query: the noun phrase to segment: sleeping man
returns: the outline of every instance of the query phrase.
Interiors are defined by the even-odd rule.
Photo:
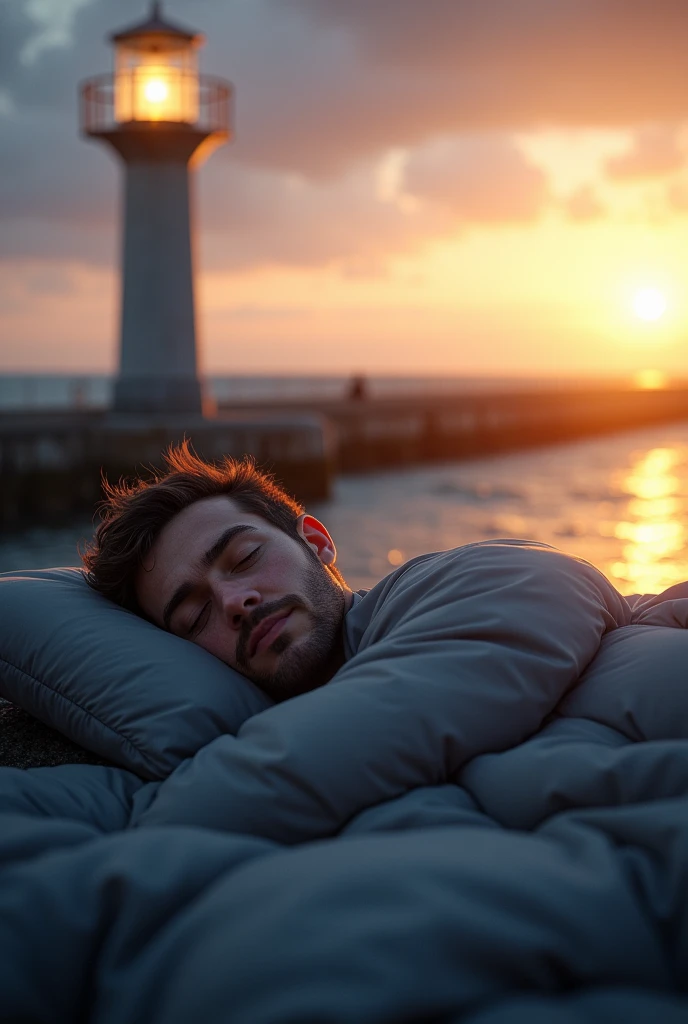
[[[335,546],[327,530],[246,460],[208,466],[185,446],[168,453],[168,472],[152,482],[110,489],[102,523],[85,558],[89,581],[98,591],[164,629],[199,645],[261,687],[276,704],[246,720],[235,735],[221,734],[160,784],[151,783],[139,803],[133,824],[193,824],[294,844],[336,834],[361,812],[413,792],[460,780],[462,768],[479,755],[508,750],[537,733],[578,681],[599,650],[603,635],[632,621],[629,604],[594,566],[543,544],[512,540],[486,541],[413,558],[366,592],[352,593],[335,567]],[[459,790],[449,786],[451,815]]]
[[[298,695],[326,684],[355,650],[355,630],[343,628],[345,617],[363,594],[353,594],[335,566],[336,548],[325,526],[303,509],[250,461],[227,459],[219,468],[202,461],[185,445],[168,452],[168,472],[150,483],[140,481],[131,486],[109,487],[103,520],[84,559],[90,584],[102,594],[173,633],[194,642],[252,680],[276,702]],[[396,581],[408,567],[426,563],[427,586],[436,588],[435,574],[453,572],[444,552],[420,557],[387,578]],[[601,575],[591,568],[615,605],[623,611],[624,601]],[[542,546],[532,545],[559,558],[566,557]],[[503,552],[508,561],[513,544]]]

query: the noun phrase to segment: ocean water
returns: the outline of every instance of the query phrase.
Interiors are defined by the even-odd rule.
[[[338,546],[338,564],[352,588],[370,587],[400,563],[418,554],[495,537],[529,538],[554,545],[589,560],[603,571],[623,593],[656,593],[688,577],[688,422],[547,448],[468,461],[339,478],[332,499],[308,509],[326,523]],[[62,530],[39,529],[0,539],[0,571],[78,564],[77,544],[90,538],[93,525],[88,520]]]

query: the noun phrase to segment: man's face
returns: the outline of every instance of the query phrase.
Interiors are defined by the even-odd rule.
[[[199,500],[174,517],[160,533],[136,577],[136,595],[144,613],[160,626],[195,643],[253,680],[275,700],[285,699],[324,684],[336,670],[341,624],[351,596],[324,567],[334,560],[334,547],[324,527],[310,516],[298,521],[302,539],[292,538],[257,515],[245,512],[230,498],[221,496]]]

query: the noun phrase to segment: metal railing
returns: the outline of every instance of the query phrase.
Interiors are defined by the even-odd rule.
[[[232,86],[228,81],[214,76],[190,74],[176,69],[169,73],[165,85],[176,90],[173,103],[166,105],[173,108],[173,116],[165,116],[166,106],[161,106],[160,116],[150,116],[154,108],[150,100],[141,99],[141,89],[136,79],[137,68],[128,73],[104,74],[85,80],[80,87],[80,127],[83,134],[95,135],[123,128],[133,124],[146,124],[187,125],[202,132],[229,134],[231,127],[231,114]]]

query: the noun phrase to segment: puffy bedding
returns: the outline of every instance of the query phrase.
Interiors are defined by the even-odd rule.
[[[86,765],[0,770],[0,1020],[41,1022],[89,1020],[104,1024],[337,1022],[466,1021],[475,1024],[684,1021],[688,1020],[688,586],[659,596],[627,601],[591,565],[544,546],[509,541],[478,544],[417,559],[398,569],[357,602],[345,620],[349,660],[327,686],[277,706],[258,705],[250,688],[237,696],[243,712],[224,711],[179,744],[170,740],[186,709],[164,693],[166,678],[143,678],[126,706],[141,703],[136,751],[111,735],[122,728],[122,697],[110,705],[94,670],[61,672],[44,647],[31,667],[18,619],[10,651],[0,651],[4,697],[40,707],[43,719],[65,731],[66,704],[37,698],[38,686],[99,712],[94,728],[79,717],[79,740],[123,767]],[[164,756],[177,764],[165,772],[151,710],[156,701],[166,735]],[[219,702],[249,684],[232,674]]]

